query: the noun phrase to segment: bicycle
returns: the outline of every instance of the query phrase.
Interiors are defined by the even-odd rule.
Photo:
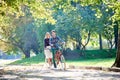
[[[62,70],[65,70],[66,68],[65,57],[64,59],[63,53],[62,55],[64,43],[59,43],[55,45],[59,46],[59,48],[55,50],[56,51],[53,55],[53,59],[51,61],[52,65],[53,63],[54,68],[57,68],[58,64]],[[48,67],[48,62],[46,58],[45,60],[45,64],[46,62]],[[53,52],[54,52],[55,51],[53,51]]]
[[[65,59],[63,55],[61,50],[59,49],[58,49],[55,54],[54,58],[55,62],[54,63],[51,59],[51,63],[54,65],[52,66],[56,66],[56,69],[59,65],[61,67],[58,67],[62,70],[66,70],[66,66]],[[46,66],[50,68],[48,62],[46,58],[45,60]]]
[[[53,63],[57,65],[56,66],[60,65],[60,67],[62,70],[66,70],[66,66],[65,59],[62,53],[62,51],[58,50],[57,50],[55,56],[54,60],[55,58],[55,63]]]

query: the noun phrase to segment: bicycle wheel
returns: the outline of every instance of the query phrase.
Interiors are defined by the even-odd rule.
[[[64,56],[62,54],[60,57],[61,69],[64,70],[66,69],[66,65]]]

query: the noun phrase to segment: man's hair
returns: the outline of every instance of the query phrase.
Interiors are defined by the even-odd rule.
[[[57,33],[55,32],[57,31],[53,30],[50,32],[54,32]]]

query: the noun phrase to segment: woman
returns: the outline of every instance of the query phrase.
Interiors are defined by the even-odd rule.
[[[51,37],[49,32],[47,32],[45,36],[44,43],[44,51],[45,57],[49,65],[50,68],[52,64],[52,54],[50,50],[51,49],[50,42],[49,42]]]

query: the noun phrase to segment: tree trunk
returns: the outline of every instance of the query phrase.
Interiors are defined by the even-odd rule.
[[[30,58],[30,53],[25,53],[25,58]]]
[[[29,50],[24,50],[23,52],[25,56],[25,58],[30,58],[30,50],[28,49]]]
[[[19,46],[15,46],[17,47],[22,51],[25,56],[25,58],[30,58],[30,50],[24,50],[24,48],[22,46],[18,45]]]
[[[103,49],[102,44],[102,36],[103,35],[99,34],[99,40],[100,50],[102,50]]]
[[[117,50],[116,59],[113,65],[111,66],[114,67],[120,67],[120,29],[119,31],[118,37],[118,41]]]
[[[76,49],[79,50],[81,49],[81,42],[79,41],[76,45]]]
[[[81,49],[81,41],[82,39],[80,34],[78,35],[76,35],[76,40],[77,44],[76,45],[76,49],[79,50]],[[78,31],[78,33],[79,33],[79,32]]]
[[[85,55],[84,50],[85,52],[86,47],[88,44],[90,40],[91,34],[89,30],[87,40],[85,44],[81,43],[82,49],[81,47],[81,52],[84,57]]]
[[[115,49],[117,49],[118,39],[118,22],[116,20],[114,27],[114,35],[115,45]]]

